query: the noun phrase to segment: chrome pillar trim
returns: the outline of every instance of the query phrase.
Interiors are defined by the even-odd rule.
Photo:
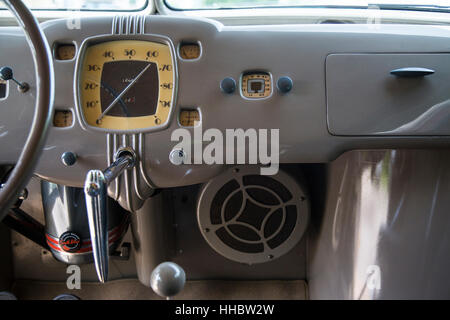
[[[120,16],[115,16],[112,21],[112,34],[125,35],[145,34],[145,29],[146,15],[122,15]]]
[[[143,206],[144,201],[154,193],[155,187],[146,173],[142,159],[145,159],[144,154],[145,138],[145,134],[134,134],[130,135],[126,134],[107,134],[107,141],[108,165],[112,164],[118,151],[124,149],[135,150],[136,164],[130,172],[125,171],[123,175],[115,180],[108,189],[109,196],[119,202],[127,211],[134,212]],[[145,34],[146,15],[122,15],[116,16],[112,19],[112,34],[123,35],[130,35]]]
[[[102,171],[98,170],[90,170],[86,178],[85,187],[86,203],[89,228],[92,246],[94,261],[97,274],[100,282],[104,283],[108,277],[108,261],[109,257],[108,246],[108,230],[106,198],[106,189],[107,185],[105,177]]]
[[[145,135],[141,133],[132,135],[110,134],[107,135],[107,141],[108,165],[111,165],[115,158],[115,155],[122,150],[134,150],[136,159],[136,165],[131,169],[124,172],[124,174],[117,178],[108,186],[108,195],[119,202],[122,207],[128,211],[133,212],[141,208],[144,202],[154,193],[155,187],[148,175],[147,175],[143,161],[145,153]]]
[[[140,155],[145,155],[145,137],[143,133],[140,133],[138,137],[138,142],[134,141],[136,145],[138,148],[137,149]],[[143,161],[140,161],[139,164],[139,169],[143,180],[146,185],[151,186],[153,187],[154,185],[151,181],[146,174],[146,170],[145,172]],[[141,159],[143,159],[142,156]]]

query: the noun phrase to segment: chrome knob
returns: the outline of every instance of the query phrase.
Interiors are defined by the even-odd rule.
[[[68,167],[71,166],[72,166],[76,163],[77,159],[77,155],[75,153],[68,151],[70,152],[64,152],[61,156],[61,160],[64,165]]]
[[[186,160],[186,156],[185,152],[181,149],[174,149],[170,152],[169,157],[169,159],[172,164],[177,166],[183,164],[185,161]]]

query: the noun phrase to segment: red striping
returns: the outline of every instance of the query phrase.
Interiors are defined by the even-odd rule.
[[[116,241],[122,236],[125,229],[126,224],[123,224],[113,229],[109,234],[109,239],[108,241],[109,245],[110,245]],[[67,252],[60,248],[59,243],[55,238],[48,234],[46,234],[47,242],[48,245],[53,249],[60,252]],[[80,248],[76,253],[83,253],[90,252],[92,251],[91,240],[87,240],[82,242],[82,243],[84,247]]]

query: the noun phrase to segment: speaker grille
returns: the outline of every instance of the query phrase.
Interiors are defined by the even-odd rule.
[[[204,186],[200,194],[198,206],[198,218],[201,231],[207,242],[219,253],[232,260],[249,264],[266,262],[283,255],[295,246],[301,238],[306,228],[309,212],[309,205],[302,187],[290,176],[281,171],[276,176],[259,176],[259,168],[245,167],[239,167],[232,169],[217,177]]]

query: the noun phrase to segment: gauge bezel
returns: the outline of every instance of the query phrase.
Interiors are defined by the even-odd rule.
[[[170,38],[162,35],[151,34],[121,35],[112,35],[102,35],[86,38],[82,43],[80,47],[75,66],[74,85],[74,89],[76,109],[76,114],[81,127],[87,131],[93,131],[107,133],[130,134],[153,132],[160,131],[169,127],[174,115],[177,103],[178,81],[178,77],[177,54],[174,45]],[[81,102],[82,98],[81,74],[83,64],[87,50],[90,46],[112,41],[119,41],[121,40],[127,40],[144,41],[160,43],[168,46],[170,51],[173,69],[174,81],[174,86],[172,96],[172,101],[166,122],[160,124],[160,125],[136,129],[120,129],[102,128],[90,125],[85,118]]]

